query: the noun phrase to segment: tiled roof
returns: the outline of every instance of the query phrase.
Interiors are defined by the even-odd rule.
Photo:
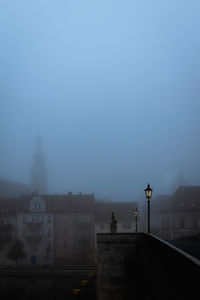
[[[171,207],[172,210],[181,210],[181,211],[185,210],[189,211],[190,210],[194,211],[195,210],[200,210],[200,186],[180,186],[172,196],[172,200]]]
[[[45,200],[46,200],[46,211],[63,212],[71,212],[75,213],[80,212],[88,212],[93,211],[94,213],[94,195],[92,194],[72,194],[70,193],[66,195],[39,195],[35,194],[29,195],[24,195],[19,198],[20,199],[16,198],[0,199],[0,208],[18,208],[19,212],[22,212],[29,211],[30,200],[34,197],[38,196],[39,197]]]
[[[94,195],[92,194],[70,194],[70,193],[66,195],[58,195],[56,198],[55,207],[55,211],[58,212],[69,212],[73,213],[82,212],[87,212],[94,211]]]
[[[22,196],[18,199],[19,198],[0,199],[0,209],[7,208],[12,208],[12,210],[17,210],[22,213],[28,211],[30,206],[30,201],[33,197],[38,196],[45,200],[46,200],[46,211],[56,212],[60,213],[62,212],[75,213],[79,213],[85,212],[94,213],[96,221],[106,221],[110,222],[111,218],[111,212],[114,212],[116,219],[120,219],[122,221],[132,221],[134,218],[134,211],[137,206],[137,202],[94,202],[94,194],[72,194],[70,193],[66,195],[32,195]]]
[[[16,214],[18,207],[19,203],[19,199],[17,198],[0,198],[0,214]]]
[[[31,193],[31,189],[28,185],[20,183],[5,179],[0,179],[0,197],[4,198],[17,197],[23,194],[26,194]]]
[[[169,210],[169,209],[171,205],[172,199],[171,195],[160,195],[155,198],[152,198],[151,203],[152,211],[158,211],[163,212]]]

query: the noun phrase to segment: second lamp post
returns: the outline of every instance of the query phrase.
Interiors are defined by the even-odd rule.
[[[152,195],[152,191],[154,191],[150,188],[150,184],[148,184],[146,189],[145,190],[145,194],[148,201],[148,233],[150,233],[150,199]]]
[[[135,231],[137,234],[138,230],[138,211],[137,206],[134,212],[135,220]]]

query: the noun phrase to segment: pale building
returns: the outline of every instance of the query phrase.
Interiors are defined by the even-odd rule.
[[[116,220],[117,222],[117,233],[122,233],[124,232],[129,233],[136,232],[136,223],[137,221],[137,228],[139,231],[139,214],[136,221],[134,213],[137,207],[137,203],[135,202],[96,202],[95,205],[95,247],[96,245],[96,234],[99,233],[110,233],[111,213],[113,212]]]
[[[56,197],[55,216],[55,264],[93,264],[94,262],[94,217],[94,194],[75,194],[69,193],[66,195],[60,195]]]
[[[27,255],[25,259],[20,263],[29,264],[54,264],[54,201],[55,196],[48,195],[42,195],[34,194],[31,196],[27,196],[21,197],[20,201],[19,210],[17,216],[17,237],[21,240],[24,245],[24,251]]]

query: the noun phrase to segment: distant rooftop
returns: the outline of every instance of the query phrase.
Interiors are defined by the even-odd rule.
[[[1,198],[18,197],[21,195],[27,194],[31,194],[31,187],[28,185],[21,183],[6,179],[0,179],[0,196]]]

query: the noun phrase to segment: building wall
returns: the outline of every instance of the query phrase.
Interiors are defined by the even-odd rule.
[[[31,264],[52,264],[53,262],[54,242],[53,244],[54,238],[54,215],[49,213],[33,213],[29,212],[31,213],[18,214],[17,219],[18,234],[18,238],[23,242],[24,246],[24,250],[27,255],[25,259],[20,263]]]
[[[87,264],[92,263],[92,259],[94,252],[94,214],[89,212],[79,213],[81,212],[74,213],[67,212],[63,213],[56,213],[55,216],[55,262],[59,264],[71,264],[78,263]]]
[[[108,203],[109,205],[104,207],[104,202],[101,206],[101,211],[98,210],[94,201],[94,195],[85,195],[81,194],[77,195],[70,193],[67,195],[39,195],[36,193],[28,196],[23,196],[19,199],[19,203],[15,212],[12,217],[14,232],[14,238],[20,239],[24,246],[24,251],[27,255],[25,259],[18,262],[22,264],[95,264],[95,258],[96,233],[109,232],[111,219],[110,216],[111,211],[116,211],[117,225],[117,232],[135,232],[135,219],[133,213],[136,203]],[[5,264],[7,248],[3,257],[0,251],[1,264]],[[9,221],[9,216],[5,216],[6,222]],[[0,208],[1,206],[1,198],[0,200]]]
[[[41,197],[37,195],[32,197],[21,207],[21,211],[17,215],[17,237],[23,242],[24,246],[24,250],[27,255],[25,259],[20,263],[31,264],[52,264],[54,260],[53,254],[54,252],[54,216],[53,212],[48,211],[47,201]]]
[[[200,187],[192,187],[179,187],[175,193],[170,196],[168,195],[162,195],[158,197],[152,202],[151,219],[151,233],[163,239],[168,240],[172,240],[177,239],[183,237],[195,235],[200,233]]]

